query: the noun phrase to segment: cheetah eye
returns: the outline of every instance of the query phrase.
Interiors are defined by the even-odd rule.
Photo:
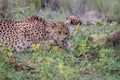
[[[72,19],[71,22],[72,25],[74,23]]]
[[[66,35],[70,34],[66,32],[65,35]]]

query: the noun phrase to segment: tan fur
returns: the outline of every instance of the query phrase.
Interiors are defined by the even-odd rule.
[[[75,16],[71,16],[67,18],[65,24],[66,22],[66,24],[68,28],[70,33],[72,33],[74,29],[78,27],[78,23],[80,26],[82,23],[81,19]]]
[[[54,22],[55,27],[56,26],[53,31],[53,35],[58,36],[64,35],[68,35],[69,34],[69,30],[68,29],[64,22]]]
[[[77,17],[72,15],[73,16],[71,16],[66,19],[66,23],[69,27],[70,25],[75,26],[79,24],[80,26],[82,23],[81,19]]]

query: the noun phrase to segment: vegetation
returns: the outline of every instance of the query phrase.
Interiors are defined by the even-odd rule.
[[[101,41],[97,41],[95,44],[93,41],[88,41],[88,36],[92,34],[108,34],[114,31],[119,30],[120,30],[120,25],[115,22],[114,22],[107,26],[104,26],[104,20],[100,20],[102,21],[98,22],[97,27],[90,27],[92,28],[86,27],[82,28],[81,26],[75,30],[70,38],[69,42],[75,44],[71,47],[66,47],[66,50],[59,48],[62,45],[60,41],[58,41],[60,46],[56,46],[49,50],[50,46],[50,42],[46,42],[46,46],[48,50],[43,50],[38,47],[40,44],[32,45],[32,49],[23,53],[19,54],[13,54],[11,49],[5,46],[3,47],[0,46],[0,57],[1,55],[0,62],[0,80],[120,80],[120,46],[117,46],[109,48],[105,48]],[[90,0],[50,0],[51,2],[49,3],[54,4],[54,1],[58,2],[60,7],[58,13],[54,8],[53,10],[54,6],[49,4],[50,8],[51,9],[47,9],[43,6],[43,1],[48,1],[46,0],[6,0],[8,4],[7,12],[4,16],[0,16],[2,20],[3,19],[13,19],[17,20],[19,19],[28,17],[37,13],[38,15],[42,15],[42,16],[51,20],[52,18],[55,22],[59,20],[64,21],[67,15],[66,10],[72,11],[70,13],[70,14],[81,15],[86,11],[84,10],[91,10],[95,9],[106,14],[106,16],[115,17],[115,19],[119,18],[120,12],[119,8],[120,6],[119,4],[120,0],[93,0],[89,3]],[[0,42],[0,44],[7,44],[10,42]],[[40,12],[39,10],[39,6],[41,6],[41,8],[45,8],[46,9],[40,9]],[[111,8],[109,8],[110,4],[112,4]],[[74,8],[76,9],[75,14],[74,12]],[[79,14],[82,10],[83,13]],[[83,7],[84,4],[86,4],[84,8]],[[20,3],[21,1],[22,5],[18,3]],[[74,3],[75,4],[70,4],[70,3]],[[95,3],[93,6],[93,2]],[[109,15],[107,14],[112,13]],[[78,5],[81,4],[83,5]]]

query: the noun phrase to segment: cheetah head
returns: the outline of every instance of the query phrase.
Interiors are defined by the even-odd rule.
[[[77,25],[81,25],[82,23],[81,19],[75,16],[69,16],[71,17],[67,17],[66,22],[65,22],[70,32],[71,34],[75,28],[79,26]]]

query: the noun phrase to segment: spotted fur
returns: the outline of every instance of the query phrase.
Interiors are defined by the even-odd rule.
[[[29,46],[23,35],[22,31],[17,27],[15,27],[17,22],[18,21],[5,20],[1,20],[0,23],[0,41],[9,41],[13,43],[11,45],[7,45],[13,47],[14,48],[14,52],[20,52],[26,50]]]

